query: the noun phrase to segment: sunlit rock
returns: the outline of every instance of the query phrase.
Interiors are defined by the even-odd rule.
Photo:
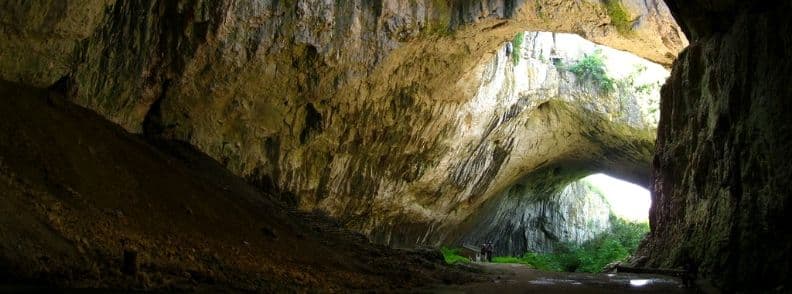
[[[1,78],[39,86],[58,84],[72,101],[94,110],[130,131],[188,142],[232,171],[304,210],[320,209],[380,242],[405,245],[434,244],[453,238],[452,229],[473,215],[478,208],[539,168],[574,162],[593,170],[607,171],[636,182],[646,181],[654,131],[642,96],[607,93],[552,62],[546,51],[556,47],[569,65],[596,46],[571,35],[529,34],[520,48],[520,62],[505,53],[504,46],[519,31],[539,29],[577,33],[595,41],[628,50],[666,65],[686,43],[662,3],[623,3],[616,9],[595,1],[531,1],[514,5],[510,2],[378,1],[157,1],[150,3],[119,1],[39,1],[31,6],[12,1],[3,5],[2,20],[0,62]],[[638,61],[602,49],[611,76],[621,80]],[[80,13],[37,19],[38,11],[63,11],[81,8]],[[629,24],[613,12],[629,15]],[[663,67],[647,64],[647,73]],[[630,65],[621,72],[617,64]]]

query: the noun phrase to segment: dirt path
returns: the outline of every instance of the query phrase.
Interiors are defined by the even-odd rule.
[[[694,293],[695,291],[683,288],[679,279],[673,277],[637,274],[611,274],[567,273],[544,272],[531,269],[526,266],[517,264],[504,264],[482,263],[478,265],[484,268],[490,278],[488,282],[474,283],[462,285],[443,286],[429,291],[435,293],[604,293]]]

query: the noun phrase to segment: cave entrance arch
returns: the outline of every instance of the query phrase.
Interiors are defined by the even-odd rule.
[[[633,55],[592,43],[576,35],[545,32],[527,32],[512,39],[513,53],[501,48],[502,61],[495,61],[492,80],[499,80],[497,75],[504,71],[503,88],[497,95],[515,95],[526,105],[538,104],[535,110],[504,117],[490,134],[497,141],[511,141],[512,157],[502,168],[501,180],[506,182],[489,197],[450,236],[454,243],[469,246],[493,240],[497,252],[506,255],[521,255],[526,252],[551,252],[564,242],[580,244],[610,229],[610,209],[602,197],[589,197],[593,190],[580,180],[595,173],[603,172],[643,187],[649,187],[650,163],[654,149],[657,110],[659,106],[659,86],[669,73],[660,66]],[[598,68],[584,70],[601,70],[605,77],[577,73],[575,67],[591,66],[593,62]],[[650,66],[654,67],[654,80],[649,88],[643,75]],[[519,130],[506,135],[512,138],[498,138],[500,128]],[[597,79],[607,79],[613,89],[604,89]],[[510,120],[519,122],[517,127],[509,126]],[[536,88],[537,80],[545,85]],[[557,91],[546,91],[555,86]],[[656,119],[647,119],[650,114]],[[537,163],[536,158],[545,159]]]

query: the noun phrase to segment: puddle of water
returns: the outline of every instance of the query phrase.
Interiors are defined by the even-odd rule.
[[[578,285],[582,285],[582,283],[576,280],[566,279],[565,279],[564,279],[542,278],[542,279],[530,281],[531,284],[542,285],[548,285],[563,284]]]

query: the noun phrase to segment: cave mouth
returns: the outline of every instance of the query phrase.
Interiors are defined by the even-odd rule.
[[[792,233],[789,227],[792,125],[784,118],[792,108],[791,19],[784,15],[792,8],[791,1],[553,1],[148,1],[8,1],[0,15],[0,102],[0,173],[0,279],[72,287],[171,289],[185,285],[209,284],[271,292],[312,287],[332,291],[378,287],[391,289],[449,280],[424,269],[437,269],[432,252],[395,253],[382,246],[372,246],[364,234],[376,232],[412,245],[436,244],[457,238],[456,227],[476,216],[491,229],[480,233],[486,241],[498,234],[516,248],[561,240],[563,235],[580,240],[590,237],[593,205],[612,219],[603,199],[578,179],[596,170],[652,187],[651,234],[634,266],[644,268],[681,268],[727,289],[744,290],[754,287],[787,291],[792,264]],[[661,108],[647,109],[663,120],[658,130],[632,134],[624,123],[641,126],[645,122],[623,112],[644,111],[618,95],[607,100],[593,93],[613,91],[611,80],[599,75],[598,56],[574,61],[542,50],[536,55],[494,53],[499,45],[524,29],[565,31],[632,52],[675,68],[663,90]],[[536,64],[544,68],[510,80],[501,68],[521,70]],[[498,109],[475,112],[475,105],[500,105]],[[521,34],[510,44],[537,43]],[[476,92],[475,86],[485,83],[491,91]],[[681,52],[687,34],[693,44]]]
[[[612,212],[619,217],[634,222],[648,222],[649,211],[651,204],[651,198],[650,191],[645,188],[630,182],[615,178],[603,173],[598,173],[586,177],[582,180],[589,183],[603,195],[611,207]]]
[[[475,104],[499,117],[495,124],[488,124],[494,131],[474,133],[483,135],[497,147],[507,146],[510,156],[498,169],[502,186],[489,191],[485,201],[467,218],[444,244],[473,248],[490,241],[498,261],[526,263],[538,268],[559,271],[599,272],[605,264],[626,259],[636,251],[638,245],[648,231],[649,192],[637,185],[647,186],[657,129],[660,89],[670,72],[663,66],[629,53],[596,43],[574,34],[551,32],[519,32],[497,51],[497,55],[484,71],[485,78],[477,93]],[[573,259],[598,261],[591,264],[567,264],[563,259],[576,254]],[[535,264],[536,258],[552,261],[557,265]],[[615,178],[625,179],[634,185]]]
[[[506,207],[513,209],[503,224],[494,220],[498,227],[506,228],[486,235],[479,249],[480,253],[476,254],[469,238],[460,249],[445,248],[443,251],[449,263],[465,262],[466,256],[459,256],[469,249],[467,261],[491,262],[505,264],[521,264],[544,271],[598,273],[617,263],[626,261],[635,255],[639,245],[649,232],[648,212],[651,201],[649,191],[641,186],[600,173],[585,175],[573,168],[555,168],[549,170],[540,177],[532,177],[510,189],[507,198],[520,203],[515,210],[514,204],[501,206],[501,210],[495,209],[496,214],[504,215]],[[487,242],[494,242],[491,260],[484,253]],[[507,228],[520,228],[516,231]]]

